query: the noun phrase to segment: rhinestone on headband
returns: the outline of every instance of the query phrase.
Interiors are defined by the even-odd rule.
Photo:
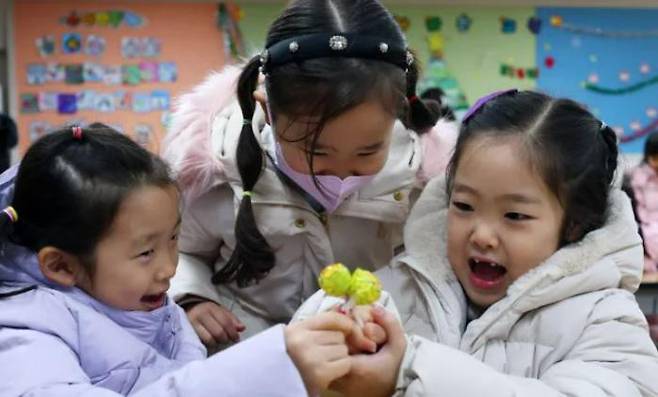
[[[295,41],[294,41],[289,44],[289,49],[291,53],[294,53],[298,51],[299,49],[299,44]]]
[[[266,48],[260,55],[260,62],[262,66],[265,66],[268,60],[269,54],[268,50]]]
[[[389,47],[387,43],[382,42],[382,43],[379,44],[379,48],[380,52],[384,54],[388,52]]]
[[[329,41],[329,45],[332,50],[339,51],[343,50],[347,48],[348,42],[347,38],[343,36],[339,35],[335,35],[331,37]]]
[[[414,57],[412,53],[409,51],[407,51],[406,56],[406,61],[408,66],[410,66],[412,65],[414,61]]]

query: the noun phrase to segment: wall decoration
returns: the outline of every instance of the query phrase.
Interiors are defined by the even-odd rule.
[[[55,51],[55,39],[53,35],[47,35],[37,38],[35,41],[39,54],[43,57],[51,56]]]
[[[121,69],[122,73],[122,81],[124,85],[138,85],[141,80],[141,72],[138,65],[123,65]]]
[[[132,105],[133,111],[140,113],[144,113],[152,111],[151,102],[151,96],[149,93],[139,92],[134,92],[132,98]]]
[[[107,85],[118,85],[122,83],[122,72],[121,67],[117,66],[105,66],[103,77],[103,82]]]
[[[408,31],[411,26],[411,22],[409,18],[405,16],[399,15],[395,15],[395,19],[403,32],[404,32]]]
[[[166,111],[170,109],[170,93],[165,90],[156,90],[151,93],[151,109],[156,110]]]
[[[457,30],[458,31],[462,33],[467,32],[470,28],[472,23],[472,19],[465,13],[462,13],[457,17],[455,22]]]
[[[93,56],[97,57],[102,55],[105,50],[106,46],[106,42],[104,38],[100,36],[94,35],[87,35],[84,51],[86,55]]]
[[[528,18],[527,26],[529,31],[533,34],[537,35],[540,31],[542,22],[541,19],[535,16],[531,16],[533,17]]]
[[[81,111],[88,110],[96,110],[96,98],[97,94],[95,90],[86,89],[77,93],[77,110]]]
[[[95,108],[97,111],[107,113],[115,111],[115,101],[113,93],[101,93],[96,96]]]
[[[220,2],[218,5],[218,27],[222,30],[224,37],[224,47],[227,57],[235,59],[246,56],[246,49],[242,33],[239,26],[240,20],[244,17],[244,13],[242,9],[232,1],[227,2]]]
[[[72,114],[77,112],[77,98],[76,94],[70,93],[59,93],[58,96],[58,105],[57,109],[60,114]]]
[[[84,82],[100,82],[104,80],[105,66],[91,62],[85,62],[83,65],[83,78]]]
[[[162,62],[164,63],[159,63],[158,68],[158,74],[160,82],[177,82],[178,70],[176,63],[172,62]]]
[[[64,65],[56,63],[51,62],[46,65],[47,81],[50,83],[59,83],[65,81],[65,69]]]
[[[658,75],[654,76],[651,78],[641,81],[629,86],[617,87],[618,88],[606,87],[597,85],[598,81],[598,74],[596,80],[597,81],[591,81],[591,74],[587,82],[583,83],[584,88],[591,91],[608,95],[622,95],[638,91],[654,85],[658,84]],[[626,82],[630,80],[630,75],[626,70],[619,73],[619,80]]]
[[[62,39],[62,50],[64,54],[75,54],[80,52],[82,47],[82,39],[80,33],[71,32],[73,33],[67,33],[63,34]]]
[[[596,8],[548,8],[538,8],[536,15],[548,24],[537,37],[537,58],[542,60],[552,56],[556,63],[552,69],[543,68],[537,81],[538,88],[553,95],[570,97],[598,111],[598,116],[614,128],[620,137],[622,153],[642,153],[646,134],[656,129],[656,119],[647,114],[647,109],[655,108],[658,95],[658,73],[651,71],[658,49],[658,33],[655,22],[658,18],[658,10],[650,9]],[[543,47],[543,43],[552,43],[552,49],[549,54]],[[580,45],[572,46],[576,38]]]
[[[39,103],[38,96],[33,93],[24,93],[20,95],[20,113],[39,113]]]
[[[158,64],[154,62],[143,61],[145,62],[140,62],[139,66],[140,72],[140,77],[141,81],[145,83],[156,82],[159,80],[158,75]]]
[[[81,24],[91,27],[98,27],[103,28],[110,27],[114,28],[121,27],[128,27],[137,28],[145,25],[145,18],[140,15],[130,11],[116,10],[109,10],[80,13],[74,10],[70,12],[67,16],[60,18],[61,22],[71,27],[75,27]]]
[[[53,111],[57,109],[57,92],[40,92],[38,95],[38,102],[39,110],[43,112],[49,111]]]
[[[33,85],[38,85],[43,84],[47,82],[47,69],[45,64],[29,64],[27,70],[27,80],[28,84]]]
[[[509,64],[501,63],[500,68],[500,74],[511,78],[524,79],[526,78],[531,79],[536,79],[539,73],[538,68],[534,67],[519,67]]]
[[[64,65],[65,71],[65,82],[68,84],[82,84],[84,81],[83,68],[83,64],[68,64]]]
[[[517,28],[516,29],[517,24],[515,19],[500,16],[501,30],[501,32],[505,34],[510,34],[515,33]]]

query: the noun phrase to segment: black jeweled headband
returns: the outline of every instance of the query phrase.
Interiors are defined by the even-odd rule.
[[[260,56],[261,66],[261,71],[266,74],[278,66],[293,62],[298,62],[310,59],[329,57],[338,57],[372,59],[387,62],[395,65],[406,71],[414,61],[412,53],[406,48],[393,45],[378,37],[346,33],[327,34],[321,33],[298,36],[280,41],[263,51]]]

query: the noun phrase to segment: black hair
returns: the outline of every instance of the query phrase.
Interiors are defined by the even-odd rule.
[[[160,158],[141,147],[129,138],[100,123],[95,123],[81,130],[81,135],[76,137],[71,127],[56,131],[39,139],[29,148],[20,164],[15,181],[14,195],[11,204],[18,214],[18,221],[14,224],[5,212],[0,212],[0,233],[14,242],[37,252],[44,247],[53,246],[79,257],[89,271],[93,270],[95,248],[111,226],[122,202],[129,193],[142,186],[154,186],[161,187],[176,186],[167,166]]]
[[[456,119],[454,112],[448,105],[444,103],[444,99],[445,95],[444,91],[438,87],[433,87],[427,89],[423,91],[420,97],[425,100],[428,107],[431,111],[435,113],[437,118],[444,118],[450,121],[455,121]]]
[[[613,182],[618,160],[617,138],[615,132],[578,103],[568,99],[556,99],[540,93],[528,91],[506,93],[488,101],[471,116],[463,122],[453,155],[447,170],[447,190],[450,197],[457,167],[466,146],[477,137],[486,137],[496,139],[519,135],[532,165],[562,205],[565,214],[560,237],[560,246],[580,240],[585,234],[602,226],[606,221],[610,187]]]
[[[647,163],[650,157],[658,156],[658,131],[652,131],[647,137],[645,141],[644,148],[644,154],[642,162]]]
[[[324,124],[347,111],[370,99],[379,100],[387,110],[396,116],[409,128],[419,133],[429,130],[438,119],[416,95],[416,85],[419,72],[417,62],[413,62],[406,71],[391,63],[372,59],[339,57],[322,57],[287,63],[267,71],[266,88],[272,115],[284,114],[292,120],[301,116],[312,116],[315,121],[303,140],[310,146],[308,152],[312,153]],[[375,36],[395,47],[406,48],[406,39],[392,15],[378,0],[294,0],[271,25],[266,40],[266,49],[285,39],[316,33],[349,33],[366,36]],[[236,281],[241,288],[265,277],[275,264],[274,253],[264,237],[257,228],[249,195],[244,195],[235,222],[236,246],[226,265],[213,276],[213,283]],[[252,191],[264,166],[264,155],[255,137],[250,123],[244,123],[237,147],[237,165],[245,191]],[[253,93],[257,86],[261,63],[259,55],[248,61],[240,76],[237,91],[244,120],[251,120],[256,106]],[[308,157],[310,169],[313,175],[312,155]]]

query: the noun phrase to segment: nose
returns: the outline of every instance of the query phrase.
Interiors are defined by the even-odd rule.
[[[158,281],[167,281],[174,277],[176,272],[178,259],[178,254],[174,255],[164,255],[161,266],[158,270],[156,277],[157,277]]]
[[[484,251],[494,249],[498,247],[499,242],[497,234],[494,226],[484,221],[481,221],[475,224],[472,232],[470,238],[471,243],[479,249]]]

